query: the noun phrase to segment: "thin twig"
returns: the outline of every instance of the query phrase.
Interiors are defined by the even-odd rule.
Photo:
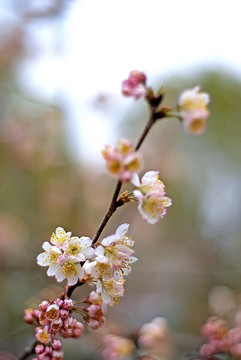
[[[29,347],[25,348],[25,349],[17,358],[17,360],[24,360],[28,358],[31,354],[35,354],[35,346],[37,345],[37,341],[36,341],[31,345],[33,346]]]

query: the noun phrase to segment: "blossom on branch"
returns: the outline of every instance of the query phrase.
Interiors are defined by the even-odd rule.
[[[202,134],[205,130],[206,126],[206,120],[210,113],[207,107],[208,102],[209,103],[210,99],[209,95],[200,91],[200,87],[198,85],[192,89],[185,90],[181,94],[178,101],[178,110],[181,117],[184,129],[188,135],[198,135]]]
[[[125,79],[122,83],[122,94],[125,96],[132,96],[136,98],[134,99],[139,99],[146,96],[147,91],[146,84],[146,75],[142,72],[135,70],[129,74],[129,75],[128,79]]]
[[[44,252],[38,255],[37,259],[37,263],[41,266],[49,266],[47,273],[50,276],[55,276],[57,281],[59,282],[67,278],[68,285],[73,285],[77,283],[78,279],[83,277],[84,273],[81,263],[88,259],[93,258],[94,250],[91,246],[92,242],[90,238],[84,236],[80,238],[76,237],[72,237],[70,232],[66,233],[63,228],[57,228],[55,233],[52,234],[50,241],[54,246],[50,245],[48,242],[44,242],[43,246]]]
[[[92,282],[96,282],[96,292],[101,295],[103,301],[102,308],[105,312],[107,306],[112,306],[116,304],[124,294],[124,283],[125,281],[124,276],[129,275],[131,271],[131,263],[137,261],[137,258],[133,256],[134,252],[133,248],[134,242],[127,234],[129,226],[128,224],[122,224],[117,229],[115,233],[103,239],[95,250],[95,260],[91,262],[87,261],[83,266],[86,274],[90,277]]]
[[[136,151],[134,151],[132,144],[127,140],[121,139],[115,148],[109,145],[104,146],[106,147],[102,150],[102,154],[106,161],[107,168],[110,174],[118,177],[122,182],[126,182],[130,181],[134,173],[139,170],[142,166],[142,160],[140,154]]]
[[[165,186],[163,182],[159,180],[159,172],[151,171],[145,173],[140,180],[137,174],[135,174],[132,179],[132,184],[136,186],[136,190],[133,191],[133,195],[138,201],[138,209],[142,216],[144,220],[152,224],[156,223],[156,222],[166,214],[166,207],[170,206],[172,203],[171,199],[165,196]]]

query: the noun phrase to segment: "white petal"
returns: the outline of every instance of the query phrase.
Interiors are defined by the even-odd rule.
[[[95,251],[92,247],[88,247],[90,248],[86,248],[84,251],[84,254],[87,259],[90,259],[94,257]]]
[[[102,289],[102,284],[100,280],[97,280],[96,287],[96,291],[97,293],[101,293]]]
[[[138,176],[137,173],[134,173],[132,177],[131,182],[134,186],[139,187],[140,185],[140,181]]]
[[[41,266],[49,266],[50,262],[49,261],[50,258],[48,253],[40,253],[37,257],[37,264]]]
[[[134,197],[138,199],[142,199],[146,196],[142,194],[141,191],[137,190],[134,190],[133,193]]]
[[[82,247],[87,248],[91,246],[92,242],[92,240],[88,237],[82,236],[84,237],[82,237],[79,239]]]
[[[118,240],[119,240],[119,236],[116,234],[112,234],[114,235],[111,235],[105,238],[101,241],[101,244],[104,246],[108,246],[112,243]]]
[[[102,292],[101,294],[103,301],[106,305],[111,305],[112,303],[111,296],[107,293],[106,292]]]
[[[50,266],[47,272],[47,275],[50,276],[55,276],[56,272],[59,270],[59,266],[57,265],[53,266]]]
[[[100,256],[104,255],[104,253],[105,251],[103,246],[99,245],[95,250],[95,254],[98,256]]]
[[[126,232],[127,234],[129,228],[129,224],[125,223],[123,224],[122,224],[117,228],[116,233],[117,234],[121,236],[121,237],[126,235]]]
[[[84,278],[84,271],[83,267],[80,267],[78,271],[78,277],[80,280]]]
[[[128,262],[131,263],[138,261],[138,258],[137,258],[133,256],[129,258],[128,257]]]
[[[154,181],[152,180],[156,180],[157,175],[158,177],[159,172],[157,171],[149,171],[145,173],[142,178],[142,184],[144,184]]]
[[[46,251],[50,251],[48,250],[52,247],[49,242],[44,242],[42,246],[42,248]]]
[[[86,260],[86,258],[82,253],[78,253],[75,258],[77,259],[75,260],[81,261],[81,262]]]

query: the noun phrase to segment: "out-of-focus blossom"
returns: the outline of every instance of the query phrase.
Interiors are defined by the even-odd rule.
[[[121,360],[129,357],[133,354],[135,350],[135,346],[133,342],[129,339],[118,336],[111,335],[107,335],[104,340],[106,346],[102,353],[102,355],[103,359],[108,360]]]
[[[134,172],[138,171],[142,165],[142,160],[140,155],[138,151],[134,151],[132,144],[128,141],[124,139],[120,140],[115,148],[109,145],[105,146],[104,150],[102,150],[102,154],[106,161],[107,168],[110,174],[118,177],[122,182],[126,182],[130,181],[132,177]]]
[[[44,241],[43,248],[45,252],[38,255],[37,259],[37,263],[41,266],[49,266],[47,273],[50,276],[55,276],[57,281],[61,281],[67,278],[68,284],[69,286],[76,284],[79,278],[83,278],[84,271],[80,263],[84,261],[88,258],[93,258],[94,250],[91,246],[92,241],[87,237],[71,237],[71,232],[66,233],[64,229],[58,226],[55,233],[52,234],[50,241],[53,245]]]
[[[237,326],[232,328],[229,327],[225,321],[217,317],[212,317],[208,319],[206,324],[202,327],[201,331],[202,335],[206,338],[207,342],[201,346],[200,350],[200,354],[204,357],[208,357],[208,356],[220,353],[226,353],[232,355],[234,359],[240,359],[241,353],[241,327]]]
[[[24,321],[27,323],[32,325],[38,321],[39,317],[39,312],[40,311],[36,310],[29,308],[30,309],[25,309],[24,312]]]
[[[149,323],[145,324],[140,328],[137,341],[140,348],[142,349],[146,356],[143,358],[149,360],[162,359],[173,359],[173,344],[172,339],[168,325],[167,320],[162,317],[156,317]]]
[[[159,173],[154,171],[149,171],[142,176],[141,181],[136,173],[132,179],[132,183],[136,186],[136,190],[133,191],[133,195],[138,201],[138,209],[142,216],[144,220],[145,220],[152,224],[156,223],[156,222],[166,214],[166,207],[170,206],[172,203],[171,199],[165,196],[165,186],[163,182],[159,180]]]
[[[132,96],[136,99],[139,99],[146,96],[147,91],[146,84],[146,75],[142,72],[135,70],[129,74],[129,75],[128,79],[125,79],[122,83],[122,94],[125,96]]]
[[[150,349],[151,348],[156,347],[159,343],[159,347],[161,344],[166,342],[169,338],[169,331],[166,318],[158,317],[156,318],[155,318],[149,323],[142,325],[139,331],[138,343],[141,347]]]
[[[178,101],[178,110],[180,115],[182,119],[183,127],[187,134],[192,135],[198,135],[202,134],[205,130],[206,126],[206,120],[209,115],[209,111],[207,105],[210,100],[209,95],[200,91],[200,87],[198,85],[192,89],[185,90],[181,94]]]

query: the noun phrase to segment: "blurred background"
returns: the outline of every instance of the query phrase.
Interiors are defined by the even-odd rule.
[[[210,314],[210,291],[221,285],[233,292],[235,307],[240,307],[241,249],[241,141],[241,54],[239,49],[241,26],[239,19],[241,8],[239,0],[203,2],[171,0],[167,2],[160,0],[139,1],[133,0],[1,0],[0,7],[0,284],[0,350],[16,355],[33,342],[33,328],[23,323],[23,308],[37,306],[46,296],[53,300],[62,290],[64,283],[56,284],[55,279],[47,277],[45,268],[37,266],[36,257],[42,250],[42,244],[59,225],[78,236],[93,236],[109,204],[116,181],[108,176],[100,152],[106,143],[113,144],[121,137],[136,142],[148,117],[148,110],[143,102],[121,97],[120,83],[134,68],[146,72],[149,85],[157,89],[164,85],[167,89],[165,104],[174,106],[181,90],[198,84],[211,95],[210,116],[206,133],[200,137],[188,137],[176,119],[169,119],[157,124],[144,143],[142,150],[145,166],[143,171],[159,170],[161,179],[166,185],[166,194],[174,201],[165,218],[153,226],[143,221],[132,203],[120,208],[111,220],[103,235],[110,235],[123,222],[130,223],[130,232],[136,242],[136,255],[139,259],[126,283],[126,294],[117,306],[108,312],[109,321],[105,329],[96,333],[86,331],[81,340],[67,340],[64,345],[66,359],[100,359],[101,333],[112,331],[126,335],[157,315],[167,317],[173,338],[175,357],[181,357],[197,351],[202,341],[198,331]],[[74,294],[75,299],[84,297],[90,289],[80,288]]]

